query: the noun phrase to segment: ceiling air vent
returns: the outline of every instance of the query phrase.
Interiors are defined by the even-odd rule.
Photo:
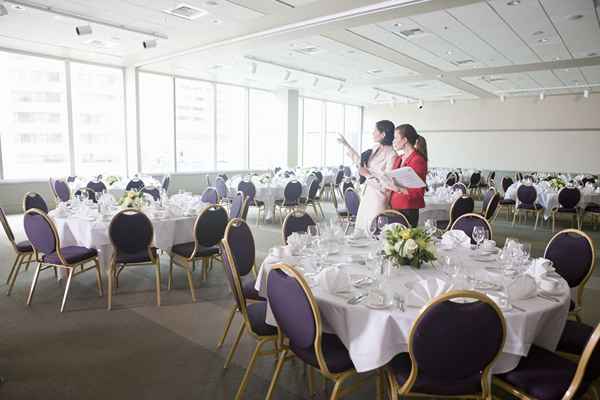
[[[163,10],[166,13],[182,18],[190,20],[194,20],[207,14],[207,11],[200,9],[184,3],[180,3],[177,7],[171,9]]]
[[[418,28],[414,28],[412,29],[402,30],[398,32],[405,37],[413,37],[421,35],[425,33],[422,29]]]
[[[474,63],[474,60],[470,59],[465,59],[463,60],[457,60],[453,62],[456,65],[463,65],[470,64]]]
[[[312,55],[317,54],[322,52],[324,51],[320,48],[316,46],[306,46],[306,47],[294,49],[296,52],[307,55]]]

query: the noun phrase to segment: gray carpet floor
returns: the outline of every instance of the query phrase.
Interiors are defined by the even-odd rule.
[[[162,307],[155,306],[154,273],[152,268],[133,268],[122,273],[112,312],[106,311],[106,297],[97,297],[93,271],[73,279],[70,296],[64,313],[58,312],[63,290],[62,282],[58,284],[49,270],[42,274],[31,308],[24,305],[33,273],[33,267],[18,277],[12,296],[7,298],[5,281],[14,257],[8,242],[2,238],[0,245],[0,374],[6,380],[0,387],[0,400],[62,399],[233,399],[256,341],[244,336],[231,367],[227,371],[222,368],[240,322],[238,317],[223,348],[215,349],[233,301],[221,268],[214,268],[207,281],[202,281],[200,272],[195,273],[198,302],[192,304],[185,276],[180,268],[175,270],[175,286],[169,293],[166,289],[168,259],[163,257]],[[532,242],[534,256],[540,256],[552,234],[547,224],[533,232],[532,224],[512,227],[503,215],[493,224],[495,240],[501,244],[508,235]],[[275,394],[275,399],[293,399],[308,398],[305,373],[300,362],[290,362],[285,368]],[[271,356],[258,360],[245,395],[246,399],[261,399],[265,396],[275,362]],[[255,215],[251,212],[249,219],[255,234],[259,264],[270,247],[281,243],[280,224],[254,227]],[[584,301],[584,320],[595,325],[600,319],[600,311],[595,305],[600,297],[600,273],[596,271],[589,284]],[[374,399],[374,380],[372,379],[349,399]],[[24,238],[21,215],[13,215],[8,218],[18,238]],[[600,243],[600,234],[585,226],[596,243]],[[331,204],[325,203],[326,214],[331,217],[333,210]],[[326,391],[320,390],[316,398],[327,398]],[[569,221],[564,220],[559,227],[569,227]]]

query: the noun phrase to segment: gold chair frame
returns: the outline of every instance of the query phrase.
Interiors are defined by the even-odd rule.
[[[450,291],[435,298],[422,308],[412,325],[409,336],[408,347],[408,351],[411,362],[411,371],[409,376],[402,386],[399,385],[391,368],[386,367],[386,374],[390,390],[392,400],[397,400],[399,396],[407,396],[430,397],[437,398],[442,397],[455,398],[455,399],[464,398],[492,400],[490,380],[490,371],[493,364],[500,354],[504,345],[506,336],[506,324],[505,319],[501,311],[495,303],[487,295],[473,291],[463,290],[465,291]],[[444,396],[421,393],[411,392],[412,388],[416,382],[418,375],[418,365],[414,355],[413,344],[415,332],[415,328],[432,307],[439,304],[457,298],[470,298],[484,303],[492,307],[498,315],[502,326],[502,343],[498,351],[494,357],[484,369],[481,376],[481,386],[482,390],[481,394],[472,394],[449,396]]]
[[[582,223],[582,219],[579,207],[577,206],[575,208],[576,212],[572,215],[573,219],[571,227],[575,223],[577,229],[581,229]],[[552,222],[552,232],[555,232],[555,223],[556,215],[559,214],[560,202],[557,206],[552,208],[551,212]],[[559,190],[558,195],[560,197],[561,192],[566,189],[572,190],[572,188],[563,187]],[[580,193],[580,202],[582,198],[581,190]]]
[[[159,256],[153,250],[153,239],[147,247],[147,249],[150,261],[138,263],[120,263],[120,268],[117,269],[118,266],[116,260],[116,247],[112,239],[109,234],[110,241],[113,248],[113,253],[109,262],[108,281],[108,303],[107,308],[110,312],[112,306],[113,286],[118,288],[119,276],[125,267],[136,266],[154,266],[156,269],[155,279],[156,283],[156,289],[157,305],[161,306],[161,297],[160,293],[161,289],[160,260]],[[137,209],[127,208],[117,213],[110,222],[108,231],[110,232],[114,221],[116,217],[122,214],[141,214],[145,216],[150,223],[151,232],[151,236],[154,237],[154,228],[151,222],[145,214]]]
[[[592,253],[592,257],[588,271],[588,272],[579,285],[576,290],[575,302],[575,306],[573,310],[569,312],[569,316],[573,316],[579,322],[581,322],[581,318],[579,314],[582,311],[583,307],[582,303],[585,286],[590,278],[595,268],[596,253],[595,250],[594,243],[590,236],[580,230],[571,228],[560,231],[553,236],[549,241],[544,251],[544,257],[545,257],[552,242],[559,236],[563,234],[575,234],[585,238],[589,245]]]
[[[302,217],[300,216],[306,215],[311,216],[306,211],[300,210],[293,210],[287,214],[282,224],[282,230],[281,228],[282,236],[282,243],[287,246],[287,240],[285,236],[285,228],[287,225],[288,221],[291,216],[298,217]],[[313,219],[313,223],[314,221],[316,227],[316,223]]]
[[[323,192],[325,187],[322,188],[321,191],[316,194],[314,199],[309,199],[308,194],[310,191],[310,187],[307,187],[307,196],[306,200],[304,204],[305,207],[312,206],[314,212],[317,219],[325,218],[325,216],[321,203],[319,199],[323,199]],[[332,194],[332,198],[335,198],[335,194],[333,193],[333,189],[330,189]],[[313,181],[317,180],[316,176]],[[337,202],[337,198],[335,201]]]
[[[506,216],[509,220],[511,209],[515,207],[512,205],[504,205],[499,203],[497,209],[494,219],[495,220],[500,213],[503,208],[506,208]],[[504,181],[511,178],[507,176],[503,176],[501,180],[501,184],[503,191],[503,195],[502,193],[501,200],[507,194],[504,190]]]
[[[41,197],[44,201],[45,203],[45,199],[37,192],[30,192],[32,191],[25,193],[25,195],[23,196],[22,205],[22,209],[24,214],[27,211],[26,206],[26,200],[28,197],[32,197],[37,196]],[[43,210],[39,209],[38,208],[39,211],[44,212]]]
[[[37,264],[36,270],[33,277],[30,290],[26,304],[30,307],[33,297],[40,272],[47,269],[53,268],[56,275],[56,268],[64,269],[68,270],[68,274],[60,310],[61,314],[63,312],[69,292],[72,277],[88,271],[94,269],[96,270],[96,280],[99,296],[102,298],[103,294],[100,267],[97,255],[80,261],[74,264],[67,263],[61,251],[60,238],[54,223],[42,210],[33,208],[24,213],[25,215],[32,214],[39,215],[47,222],[51,229],[55,240],[55,251],[62,264],[55,264],[44,262],[38,251],[34,247],[34,259]],[[92,262],[95,264],[86,268],[85,264]],[[78,271],[75,271],[78,267],[82,268]]]
[[[472,198],[468,195],[462,195],[462,196],[456,199],[452,204],[449,210],[448,216],[449,216],[448,224],[445,226],[447,227],[442,230],[446,231],[450,229],[454,222],[452,219],[453,213],[453,211],[458,201],[463,199],[470,198]]]
[[[286,185],[284,189],[284,197],[281,203],[282,204],[278,204],[276,200],[273,204],[273,219],[275,220],[277,213],[278,208],[279,210],[279,217],[281,222],[283,223],[284,215],[283,211],[286,210],[286,216],[289,212],[300,208],[302,204],[300,200],[302,196],[298,197],[296,205],[288,206],[285,205],[286,200],[285,197],[285,189],[290,183],[295,182],[300,183],[302,189],[302,184],[296,179],[291,179]],[[308,199],[307,199],[305,204],[308,204]],[[316,208],[315,211],[316,213]]]
[[[378,214],[374,217],[370,224],[371,228],[375,222],[376,223],[377,219],[381,216],[385,216],[387,217],[391,216],[400,217],[402,218],[404,222],[400,224],[403,225],[405,229],[411,227],[411,225],[405,215],[401,212],[397,210],[393,209],[386,209]]]
[[[462,215],[455,220],[450,228],[450,230],[454,229],[454,227],[458,221],[459,221],[464,218],[470,217],[474,217],[482,221],[486,226],[489,232],[489,236],[488,240],[493,240],[493,230],[491,225],[488,220],[481,215],[476,213],[468,213]]]
[[[488,193],[490,190],[494,191],[494,195],[491,198],[485,209],[482,209],[482,213],[481,215],[489,221],[493,221],[497,218],[496,217],[499,212],[500,205],[499,200],[500,202],[500,194],[496,191],[495,187],[488,187]],[[489,212],[490,206],[493,202],[496,197],[498,198],[498,203],[494,212],[494,214],[489,216],[489,220],[487,216]]]
[[[8,286],[7,296],[10,296],[20,270],[21,266],[25,265],[25,271],[29,268],[31,262],[34,255],[34,251],[28,252],[23,252],[18,249],[14,234],[9,224],[3,209],[0,207],[0,222],[2,225],[6,235],[16,254],[16,256],[11,269],[7,278],[6,283]]]
[[[570,400],[574,398],[585,375],[587,365],[600,339],[600,324],[598,324],[594,330],[585,347],[580,359],[577,363],[577,368],[569,386],[562,398],[562,400]],[[497,377],[493,377],[493,384],[521,400],[535,400],[535,398],[522,391]],[[589,390],[595,390],[595,388],[591,385]]]
[[[514,227],[518,215],[519,217],[519,223],[521,219],[520,216],[521,216],[520,211],[523,211],[524,215],[524,224],[527,224],[527,214],[531,213],[535,214],[536,218],[535,219],[534,230],[538,230],[537,229],[540,214],[542,214],[544,209],[543,208],[535,209],[522,209],[518,207],[518,194],[517,198],[515,206],[514,205],[513,216],[512,227]],[[536,199],[534,202],[534,207],[537,203],[537,199],[539,195],[536,188]]]
[[[353,192],[358,196],[359,200],[359,205],[362,200],[360,194],[354,188],[350,187],[348,187],[344,192],[344,198],[343,196],[344,202],[344,206],[345,206],[348,213],[347,216],[347,224],[345,229],[345,233],[347,233],[350,227],[355,225],[355,222],[356,216],[351,216],[345,201],[348,191],[352,191]]]

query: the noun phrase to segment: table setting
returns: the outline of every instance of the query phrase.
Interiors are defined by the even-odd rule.
[[[74,181],[68,183],[72,193],[74,193],[78,190],[87,186],[88,182],[103,182],[107,188],[106,192],[117,198],[121,198],[125,193],[127,184],[133,179],[138,179],[144,182],[145,187],[150,187],[161,188],[161,183],[153,177],[145,175],[140,176],[135,174],[132,178],[124,178],[114,175],[110,175],[105,177],[100,176],[90,177],[76,177]]]
[[[410,328],[421,310],[433,298],[450,290],[473,290],[487,294],[501,308],[507,323],[507,339],[502,353],[493,368],[494,373],[506,372],[516,367],[521,356],[526,356],[532,344],[554,350],[566,321],[571,293],[567,283],[554,270],[549,260],[532,258],[530,252],[531,244],[509,238],[502,248],[498,248],[495,242],[486,240],[483,233],[475,235],[477,244],[473,246],[469,237],[463,231],[449,231],[440,236],[432,222],[428,220],[427,228],[403,229],[397,224],[389,224],[379,231],[354,233],[345,236],[335,221],[321,223],[306,234],[292,234],[288,239],[288,246],[273,247],[261,265],[255,287],[266,298],[266,277],[274,264],[283,263],[291,265],[301,272],[311,288],[319,306],[325,330],[338,335],[348,350],[358,372],[366,372],[383,366],[397,354],[407,351]],[[272,325],[276,323],[268,308],[266,322]]]
[[[425,204],[425,208],[421,209],[419,217],[420,225],[425,221],[429,219],[440,220],[449,220],[449,210],[455,200],[459,198],[463,193],[459,190],[455,190],[450,187],[440,186],[433,190],[426,192],[424,198]]]

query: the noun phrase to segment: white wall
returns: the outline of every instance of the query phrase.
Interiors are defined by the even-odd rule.
[[[375,122],[387,118],[396,124],[411,123],[428,141],[430,166],[474,168],[512,171],[516,170],[527,171],[531,170],[600,173],[600,94],[595,94],[586,99],[581,95],[547,96],[544,101],[534,98],[507,98],[504,103],[497,99],[489,99],[457,101],[453,105],[448,102],[425,103],[423,110],[418,110],[416,104],[391,106],[387,105],[365,107],[365,130],[371,130]]]

